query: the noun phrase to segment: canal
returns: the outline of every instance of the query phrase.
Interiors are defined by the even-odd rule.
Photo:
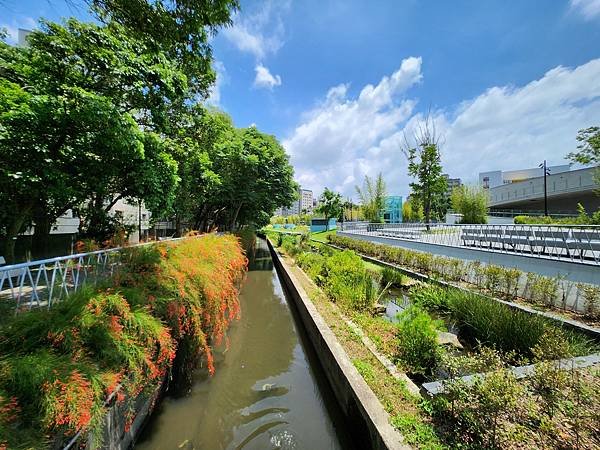
[[[289,305],[275,270],[265,241],[258,238],[255,248],[249,252],[249,271],[240,294],[241,319],[233,324],[228,333],[230,346],[215,350],[216,373],[208,378],[201,369],[196,372],[193,385],[188,395],[179,398],[165,397],[154,413],[136,445],[137,450],[191,449],[202,450],[233,449],[340,449],[352,448],[342,417],[324,374],[296,317],[293,308]]]

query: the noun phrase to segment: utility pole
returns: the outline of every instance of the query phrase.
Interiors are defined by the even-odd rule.
[[[142,241],[142,232],[141,213],[141,200],[138,200],[138,242],[141,243]]]
[[[547,218],[548,214],[548,209],[547,188],[547,175],[549,175],[549,171],[547,168],[547,163],[545,159],[542,164],[539,165],[540,168],[543,168],[544,180],[544,214]]]

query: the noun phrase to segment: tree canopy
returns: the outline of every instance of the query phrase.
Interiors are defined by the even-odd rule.
[[[576,138],[578,142],[577,151],[569,153],[567,156],[571,161],[586,165],[592,165],[600,166],[600,127],[596,126],[592,126],[584,129],[579,130]],[[596,169],[595,176],[595,180],[597,184],[600,184],[600,167]]]
[[[468,224],[483,224],[487,223],[488,204],[488,193],[480,186],[474,186],[462,185],[455,188],[451,195],[451,204],[454,211],[462,215],[461,223]]]
[[[434,124],[427,119],[416,132],[412,144],[405,136],[405,142],[402,149],[409,162],[408,169],[408,174],[416,180],[410,183],[412,191],[411,195],[418,199],[419,203],[423,208],[424,217],[428,230],[431,219],[440,217],[445,200],[445,196],[447,189],[447,181],[442,172],[440,149],[440,140],[436,133]]]
[[[341,194],[335,192],[326,187],[323,192],[319,198],[319,206],[317,212],[323,215],[326,221],[326,230],[330,229],[329,228],[329,219],[340,216],[342,212],[343,203],[342,199]]]
[[[366,175],[364,180],[363,187],[355,186],[356,191],[359,197],[362,206],[362,210],[366,220],[370,222],[377,223],[383,221],[383,211],[385,207],[386,185],[381,172],[380,172],[375,180]]]
[[[239,9],[239,0],[85,0],[92,6],[92,10],[100,20],[108,24],[120,24],[128,35],[141,39],[150,49],[162,51],[174,63],[176,68],[186,75],[190,88],[189,92],[191,96],[199,95],[204,98],[215,79],[215,74],[211,66],[212,54],[210,39],[220,27],[231,25],[231,15]]]
[[[5,256],[10,259],[15,237],[33,223],[37,232],[49,233],[51,224],[69,209],[73,209],[81,219],[80,231],[86,236],[102,241],[114,233],[115,222],[109,211],[120,198],[136,205],[143,202],[155,218],[175,217],[181,231],[185,228],[208,229],[214,226],[230,229],[248,224],[264,225],[278,206],[292,204],[296,187],[287,155],[277,140],[255,128],[237,129],[227,115],[202,104],[214,79],[210,39],[219,27],[230,23],[230,16],[238,7],[238,2],[230,0],[158,1],[89,0],[102,24],[84,23],[70,18],[62,24],[42,21],[40,29],[29,34],[27,47],[15,47],[0,41],[0,176],[0,234],[6,238]]]

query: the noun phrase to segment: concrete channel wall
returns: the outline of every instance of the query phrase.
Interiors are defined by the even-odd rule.
[[[589,264],[582,264],[546,258],[540,258],[523,255],[494,252],[478,249],[455,247],[415,241],[378,236],[364,235],[349,232],[337,231],[338,235],[354,239],[363,240],[375,243],[398,247],[470,261],[475,261],[507,267],[513,267],[524,272],[531,272],[550,277],[563,277],[567,280],[578,283],[600,284],[600,267]]]
[[[382,405],[358,372],[333,333],[293,274],[290,272],[269,240],[267,240],[274,264],[280,277],[280,280],[290,299],[295,305],[308,336],[318,356],[322,366],[342,411],[348,421],[348,428],[354,430],[354,438],[358,440],[357,448],[363,449],[370,448],[378,450],[389,449],[410,449],[411,447],[403,443],[402,436],[389,424],[389,416],[384,410]]]
[[[117,395],[112,395],[108,404],[108,411],[106,413],[100,442],[95,441],[91,433],[87,436],[85,450],[95,450],[99,449],[108,450],[124,450],[132,448],[142,430],[144,425],[150,416],[166,382],[166,376],[161,383],[149,394],[144,392],[138,396],[133,403],[133,419],[129,424],[127,421],[129,410],[129,406],[126,401],[120,403],[116,401]],[[79,448],[77,442],[78,440],[77,435],[63,450]]]

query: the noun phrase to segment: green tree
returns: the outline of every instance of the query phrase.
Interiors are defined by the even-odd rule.
[[[225,209],[218,215],[217,222],[227,228],[246,225],[261,227],[269,223],[269,219],[279,206],[290,206],[297,197],[297,185],[293,179],[293,169],[289,163],[289,158],[284,149],[275,137],[261,132],[254,127],[237,130],[221,144],[217,146],[216,159],[216,172],[222,175],[222,185],[216,198]]]
[[[342,210],[342,199],[341,194],[335,192],[326,187],[324,191],[319,198],[319,206],[317,212],[323,215],[325,219],[326,223],[326,231],[330,230],[329,229],[329,221],[331,218],[338,217]]]
[[[427,229],[429,230],[432,218],[436,218],[440,215],[439,207],[444,204],[444,198],[447,188],[447,180],[442,174],[441,157],[439,148],[440,141],[436,133],[434,124],[428,118],[414,135],[414,143],[410,143],[406,136],[402,149],[409,162],[408,174],[417,180],[409,184],[414,195],[422,205]]]
[[[454,189],[451,195],[451,204],[454,211],[462,215],[461,223],[466,224],[482,224],[487,223],[488,201],[488,194],[482,187],[476,186],[470,186],[462,185]]]
[[[190,88],[189,93],[192,98],[198,95],[204,98],[215,79],[215,74],[211,67],[212,57],[211,39],[221,26],[227,26],[232,23],[231,17],[239,8],[239,0],[86,0],[99,19],[108,24],[119,24],[126,30],[128,35],[143,41],[145,45],[164,53],[176,68],[184,73]]]
[[[422,222],[424,218],[423,209],[419,202],[411,195],[407,201],[403,203],[402,210],[402,217],[404,222]]]
[[[206,230],[210,226],[209,221],[217,212],[220,207],[214,200],[218,198],[218,193],[222,183],[222,176],[216,173],[213,162],[215,158],[217,144],[226,140],[235,130],[230,117],[220,111],[208,109],[198,104],[188,109],[185,113],[180,115],[177,125],[177,133],[174,139],[176,143],[174,154],[179,166],[179,174],[181,181],[178,187],[174,204],[174,214],[177,232],[180,236],[185,226],[198,230]],[[227,170],[224,164],[222,170]]]
[[[0,215],[7,240],[6,255],[12,257],[14,237],[28,225],[35,222],[37,231],[47,233],[57,217],[70,208],[77,208],[84,212],[84,231],[101,229],[100,222],[105,222],[106,211],[120,198],[145,201],[156,213],[169,206],[176,183],[176,169],[162,136],[151,132],[162,130],[164,104],[178,99],[186,87],[186,76],[172,69],[167,59],[159,53],[150,55],[142,43],[121,34],[119,26],[103,27],[70,20],[63,26],[51,23],[42,23],[42,30],[31,33],[28,47],[18,48],[0,42],[0,72],[3,98],[0,120],[0,150],[5,165],[0,173],[3,199]],[[145,127],[143,132],[138,125],[139,121]]]
[[[600,166],[600,127],[596,126],[595,126],[579,130],[576,138],[578,142],[577,151],[569,153],[567,156],[571,161],[586,165],[595,165]],[[600,184],[600,169],[597,169],[595,173],[595,180],[597,184]]]
[[[358,186],[355,186],[356,191],[360,199],[365,217],[370,222],[382,222],[383,218],[382,214],[385,207],[386,187],[385,182],[381,173],[380,172],[375,180],[366,175],[364,181],[362,189]]]

